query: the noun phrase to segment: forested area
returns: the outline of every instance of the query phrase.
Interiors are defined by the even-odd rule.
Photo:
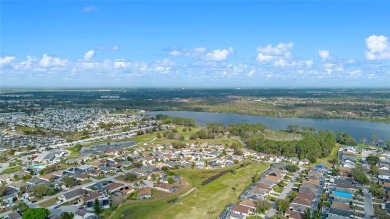
[[[303,135],[302,140],[294,141],[278,141],[266,139],[263,132],[267,127],[262,124],[235,124],[228,126],[228,130],[233,135],[240,136],[250,149],[265,153],[285,156],[303,158],[308,158],[311,162],[315,162],[317,158],[325,157],[330,154],[332,149],[336,143],[336,139],[332,131],[318,131],[303,129],[301,131],[297,129],[295,131]]]
[[[302,158],[308,158],[311,162],[315,162],[317,158],[327,157],[331,152],[336,143],[336,137],[332,131],[317,131],[313,128],[309,128],[292,126],[288,128],[288,131],[280,131],[280,133],[286,132],[287,133],[293,133],[302,135],[302,140],[296,140],[284,141],[267,139],[267,134],[269,130],[264,124],[231,124],[227,126],[223,124],[218,123],[216,124],[208,124],[206,129],[201,130],[196,133],[195,136],[191,136],[192,139],[199,138],[204,139],[211,138],[224,132],[231,136],[239,136],[244,141],[248,148],[260,152],[277,155]]]

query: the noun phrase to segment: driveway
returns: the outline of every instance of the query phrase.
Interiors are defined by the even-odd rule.
[[[290,178],[295,180],[290,180],[286,186],[285,186],[283,191],[282,192],[279,196],[278,199],[285,199],[287,197],[288,193],[290,193],[292,189],[294,186],[296,177],[298,176],[298,173],[296,173],[291,177],[293,178]]]
[[[368,219],[374,216],[375,216],[373,208],[372,197],[370,193],[369,193],[367,188],[365,186],[364,189],[364,209],[366,214],[364,215],[366,215],[366,219]]]

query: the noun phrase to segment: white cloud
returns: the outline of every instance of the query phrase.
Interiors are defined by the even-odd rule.
[[[112,50],[114,51],[119,50],[119,46],[115,45],[111,47],[111,51]]]
[[[205,59],[209,61],[221,61],[226,60],[227,56],[233,53],[233,48],[229,48],[229,49],[218,50],[214,50],[206,54]]]
[[[42,67],[55,67],[64,66],[66,65],[68,61],[65,59],[61,59],[57,57],[53,57],[46,54],[44,54],[41,59],[39,63]]]
[[[9,64],[15,60],[17,58],[14,56],[7,56],[3,58],[0,58],[0,66]]]
[[[84,12],[90,12],[98,10],[97,9],[95,6],[91,5],[89,6],[85,6],[83,9]]]
[[[86,52],[84,56],[84,59],[88,61],[89,60],[91,60],[94,56],[95,53],[94,50],[90,50]]]
[[[390,46],[388,40],[388,38],[382,35],[378,36],[377,35],[373,35],[366,38],[366,46],[368,50],[365,51],[366,59],[371,60],[386,60],[390,59]]]
[[[180,56],[183,54],[179,51],[175,50],[170,52],[169,51],[169,55],[174,56]]]
[[[206,48],[202,47],[197,47],[199,48],[189,49],[185,49],[187,48],[181,49],[174,49],[169,51],[169,55],[172,56],[181,56],[194,57],[198,57],[204,54],[207,50]]]
[[[327,50],[318,50],[318,54],[321,58],[323,61],[328,60],[330,57],[330,52]]]
[[[253,70],[249,71],[248,76],[250,77],[254,76],[252,75],[257,71],[255,69],[251,69]]]
[[[265,47],[258,47],[257,50],[258,53],[257,57],[257,61],[264,64],[269,63],[275,61],[280,64],[283,60],[290,59],[292,56],[291,50],[293,47],[293,43],[289,42],[290,43],[280,43],[274,47],[272,45],[268,45]]]

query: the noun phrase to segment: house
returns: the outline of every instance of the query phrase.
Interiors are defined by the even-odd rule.
[[[273,176],[277,177],[282,178],[286,175],[286,171],[278,168],[273,168],[268,174],[269,176]]]
[[[299,160],[297,157],[292,157],[287,160],[293,164],[298,164]]]
[[[98,200],[100,208],[105,209],[110,207],[110,198],[96,191],[84,196],[82,199],[83,202],[86,210],[93,210],[94,208],[95,199],[96,200]]]
[[[199,162],[195,162],[195,168],[198,169],[203,169],[205,167],[205,163],[202,161],[197,161]]]
[[[121,187],[118,191],[117,189],[115,193],[117,194],[119,192],[123,195],[127,195],[133,192],[134,190],[134,188],[130,186],[125,186]]]
[[[278,183],[281,179],[281,178],[273,176],[269,176],[269,175],[265,177],[265,179],[270,181]]]
[[[5,216],[4,219],[22,219],[22,218],[21,214],[17,211],[15,211]]]
[[[301,165],[306,165],[310,164],[310,161],[306,158],[302,159],[301,159],[298,164]]]
[[[112,193],[118,190],[124,186],[124,184],[120,183],[113,183],[111,184],[110,184],[104,187],[109,193]]]
[[[309,200],[313,200],[315,197],[315,195],[311,193],[308,193],[298,192],[296,197],[299,198],[301,198]]]
[[[309,179],[310,180],[305,180],[304,179],[303,184],[311,184],[315,186],[319,186],[320,185],[320,181],[319,180]]]
[[[179,187],[178,189],[178,186],[172,184],[162,183],[160,184],[156,184],[155,188],[158,190],[166,192],[171,193],[178,191]]]
[[[378,177],[379,179],[384,180],[390,180],[390,171],[386,170],[379,170]]]
[[[329,213],[330,213],[334,214],[348,217],[349,216],[353,214],[353,212],[349,204],[346,204],[334,201],[330,207]]]
[[[149,187],[144,187],[146,188],[139,189],[138,196],[137,198],[140,200],[143,199],[150,199],[152,196],[152,189]]]
[[[347,177],[352,177],[352,169],[347,167],[340,167],[340,176]]]
[[[78,209],[74,214],[74,219],[95,219],[99,218],[94,214],[96,213],[93,213],[84,209]]]
[[[76,180],[83,181],[90,179],[92,177],[90,175],[83,173],[79,174],[78,174],[74,176]]]
[[[300,189],[299,187],[299,192],[308,193],[312,193],[310,194],[316,195],[318,192],[319,191],[317,187],[311,184],[301,184]]]
[[[25,182],[28,184],[28,185],[33,187],[34,186],[41,184],[47,184],[48,182],[44,180],[34,176],[35,177],[33,177]]]
[[[250,199],[246,199],[242,200],[239,204],[239,205],[244,206],[250,208],[252,208],[255,212],[256,208],[256,204],[254,200]]]
[[[290,219],[303,219],[303,217],[301,213],[294,211],[288,210],[285,212],[285,216]]]
[[[55,176],[54,175],[49,173],[50,174],[45,174],[37,177],[48,182],[55,181],[53,180],[57,177]]]
[[[246,216],[253,214],[254,214],[255,210],[253,208],[237,204],[233,204],[233,206],[231,208],[231,212],[241,215]]]
[[[296,197],[290,204],[290,209],[294,211],[303,213],[307,210],[305,209],[311,208],[312,202],[312,200],[309,200],[304,198]]]
[[[85,191],[83,189],[79,188],[80,189],[75,189],[63,194],[64,195],[60,195],[59,198],[61,200],[64,202],[68,202],[75,199],[80,197],[84,195],[85,193]]]

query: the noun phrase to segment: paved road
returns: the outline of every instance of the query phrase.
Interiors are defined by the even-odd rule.
[[[60,192],[52,196],[45,197],[45,198],[34,203],[32,204],[35,206],[40,204],[41,203],[53,198],[58,197],[72,190],[73,190],[91,185],[97,182],[104,181],[111,181],[119,183],[124,183],[124,182],[113,179],[116,177],[123,174],[124,173],[118,173],[118,174],[111,176],[107,176],[106,178],[98,180],[94,180],[93,182],[87,184],[81,185],[76,186],[74,187],[70,190]],[[5,212],[1,214],[0,213],[0,218],[4,217],[13,211],[7,211],[9,212]]]
[[[298,176],[298,173],[295,173],[292,177],[290,181],[288,183],[284,188],[284,189],[280,195],[279,195],[278,199],[285,199],[287,196],[290,191],[291,193],[291,191],[294,186],[296,177]]]
[[[373,217],[374,216],[375,216],[373,208],[372,197],[370,193],[369,193],[367,188],[364,187],[364,207],[366,215],[366,219],[369,219]]]

